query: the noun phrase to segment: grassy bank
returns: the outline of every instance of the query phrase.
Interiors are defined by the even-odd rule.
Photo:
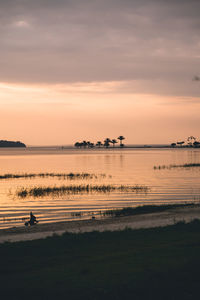
[[[102,213],[105,216],[111,216],[115,217],[126,216],[137,215],[142,214],[155,213],[162,212],[166,211],[170,209],[193,207],[198,207],[200,204],[192,203],[182,203],[180,204],[174,204],[154,205],[146,205],[134,207],[130,207],[119,209],[107,210]]]
[[[0,270],[1,296],[5,299],[110,299],[179,299],[183,300],[198,299],[199,293],[200,263],[200,221],[194,221],[189,224],[180,223],[176,225],[160,228],[141,230],[127,230],[119,232],[107,232],[101,233],[97,232],[81,234],[66,234],[61,237],[56,237],[34,241],[0,245]]]

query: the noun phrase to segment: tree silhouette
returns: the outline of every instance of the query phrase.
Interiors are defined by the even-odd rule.
[[[185,142],[183,141],[179,142],[177,142],[177,146],[178,145],[182,146]]]
[[[87,141],[87,144],[88,148],[91,148],[91,144],[93,144],[89,141]]]
[[[194,148],[195,147],[196,149],[196,147],[200,147],[200,142],[196,141],[193,143]]]
[[[113,144],[113,148],[117,142],[118,143],[116,139],[112,139],[111,142]]]
[[[107,148],[111,145],[109,144],[112,143],[114,149],[116,143],[117,143],[119,142],[115,139],[106,138],[103,144],[101,141],[97,141],[97,143],[95,144],[89,141],[84,140],[81,142],[77,142],[73,145],[77,148],[87,148],[85,147],[91,148],[96,147],[94,146],[101,148],[99,147],[103,146]],[[122,147],[125,145],[121,142],[126,138],[123,136],[118,136],[120,137],[116,138],[120,140],[120,147]]]
[[[176,143],[171,143],[171,147],[176,147]]]
[[[82,142],[84,148],[86,148],[88,144],[85,140]]]
[[[19,141],[14,142],[16,141],[14,141],[0,140],[0,147],[25,147],[27,146],[23,143]]]
[[[108,138],[107,137],[104,141],[104,147],[108,148],[110,145],[111,140]]]
[[[81,147],[81,143],[79,142],[77,142],[73,145],[78,148]]]
[[[197,139],[193,136],[189,136],[187,139],[188,143],[188,145],[192,147],[194,143],[196,140]]]
[[[102,145],[103,145],[101,141],[97,141],[96,146],[100,148]]]
[[[126,139],[124,138],[126,137],[120,136],[118,138],[120,141],[120,147],[123,147],[124,145],[123,143],[122,145],[122,140]]]
[[[94,147],[94,143],[90,142],[89,141],[88,148],[93,148]]]

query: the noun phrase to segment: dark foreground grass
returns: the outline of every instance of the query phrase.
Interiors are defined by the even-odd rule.
[[[150,205],[146,205],[134,207],[130,207],[119,209],[107,210],[102,213],[105,216],[114,216],[112,217],[128,216],[135,215],[152,213],[163,212],[170,209],[182,208],[191,207],[199,207],[200,204],[198,203],[183,203],[179,204],[174,204]]]
[[[80,234],[65,234],[61,237],[56,236],[42,240],[0,245],[0,282],[1,286],[0,293],[2,299],[114,299],[171,299],[178,299],[185,300],[199,298],[200,271],[200,222],[196,220],[188,224],[181,223],[163,228],[140,230],[128,230],[116,232],[106,232],[102,233],[96,232]]]

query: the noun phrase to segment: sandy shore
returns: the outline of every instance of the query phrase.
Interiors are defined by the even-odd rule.
[[[30,240],[43,238],[57,234],[59,235],[65,232],[78,233],[88,232],[95,231],[108,231],[122,230],[126,228],[138,229],[141,228],[149,228],[174,224],[180,221],[190,222],[192,220],[196,218],[200,219],[200,207],[192,207],[190,208],[186,207],[184,208],[172,209],[165,212],[140,215],[132,216],[118,217],[114,217],[105,219],[100,219],[62,222],[43,224],[38,224],[32,227],[18,227],[0,230],[0,243],[6,242],[6,241],[10,242]]]

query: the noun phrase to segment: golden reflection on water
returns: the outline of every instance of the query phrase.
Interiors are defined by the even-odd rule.
[[[32,149],[0,149],[0,174],[13,173],[17,174],[28,173],[54,172],[57,173],[82,173],[107,174],[105,178],[100,177],[87,180],[78,179],[73,181],[60,178],[44,178],[0,180],[0,226],[6,227],[24,224],[20,218],[28,216],[30,210],[34,211],[37,216],[44,222],[68,219],[72,218],[71,213],[81,211],[87,213],[92,211],[97,212],[101,210],[114,208],[156,203],[169,203],[191,201],[198,201],[200,198],[200,168],[185,170],[154,170],[153,166],[160,165],[194,163],[200,163],[200,150],[196,149],[122,149],[94,150],[96,149],[87,150],[46,148],[34,148]],[[90,184],[141,185],[145,185],[151,189],[148,193],[117,192],[101,194],[97,193],[81,194],[76,195],[48,196],[40,198],[35,198],[31,197],[24,199],[16,198],[16,191],[23,187],[26,188],[31,188],[39,186],[60,186],[68,184]],[[10,219],[19,218],[21,221],[4,221]]]

